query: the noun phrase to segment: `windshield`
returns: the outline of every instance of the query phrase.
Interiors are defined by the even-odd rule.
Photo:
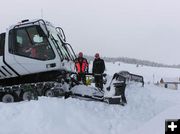
[[[40,27],[41,26],[27,26],[29,27],[24,27],[11,30],[9,34],[9,49],[10,53],[21,56],[29,58],[32,58],[40,60],[50,60],[55,58],[55,55],[48,40],[46,36]]]
[[[52,28],[50,28],[51,34],[54,41],[55,46],[59,54],[62,58],[63,59],[70,60],[71,58],[69,55],[69,54],[63,45],[63,44],[58,35],[58,31],[57,33],[56,29]]]

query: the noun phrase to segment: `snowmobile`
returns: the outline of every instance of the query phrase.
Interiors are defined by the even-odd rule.
[[[88,100],[105,102],[109,104],[119,104],[124,106],[127,103],[125,95],[126,82],[126,78],[123,76],[117,73],[115,73],[112,78],[108,86],[107,86],[106,82],[103,84],[106,84],[102,90],[100,87],[90,86],[91,85],[87,86],[83,85],[82,82],[77,81],[73,76],[70,84],[71,86],[70,90],[66,92],[65,97],[65,99],[70,97],[75,98],[83,99]],[[93,76],[93,74],[91,73],[86,73],[86,76]],[[105,76],[106,78],[106,74],[102,74],[104,78]]]
[[[28,21],[30,20],[24,20],[16,24],[9,27],[6,32],[0,34],[0,101],[5,102],[14,102],[23,100],[38,99],[38,96],[57,96],[55,97],[64,96],[66,98],[70,96],[75,97],[81,97],[88,98],[94,100],[106,102],[114,104],[120,104],[122,99],[120,93],[115,93],[111,96],[105,96],[105,93],[100,91],[94,87],[91,94],[84,94],[80,92],[77,93],[77,90],[74,90],[76,85],[80,84],[72,78],[72,74],[76,74],[74,63],[76,56],[74,51],[71,45],[66,42],[66,38],[64,32],[62,28],[53,26],[51,23],[42,19]],[[120,89],[125,89],[125,83],[118,81],[112,87],[111,84],[109,89],[113,87],[119,92]]]

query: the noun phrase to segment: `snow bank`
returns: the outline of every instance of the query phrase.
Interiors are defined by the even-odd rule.
[[[50,98],[42,97],[37,101],[24,102],[14,103],[10,104],[0,103],[0,134],[70,134],[122,134],[120,133],[129,134],[134,134],[155,133],[159,134],[164,133],[165,120],[171,118],[180,118],[180,90],[172,90],[159,87],[149,84],[145,84],[145,87],[142,87],[137,84],[129,84],[126,89],[127,104],[125,107],[117,105],[109,105],[101,102],[97,102],[81,100],[70,98],[66,99],[60,98]],[[173,76],[178,75],[179,70],[175,69],[158,68],[144,67],[136,67],[135,65],[123,64],[119,66],[116,64],[107,63],[107,68],[106,72],[112,74],[115,72],[122,70],[127,70],[132,73],[137,73],[144,76],[147,81],[151,81],[153,72],[156,76],[161,77],[164,73],[164,75]],[[78,87],[82,89],[86,87]],[[156,132],[152,131],[156,129]]]
[[[133,133],[137,129],[142,132],[141,127],[145,125],[146,128],[155,127],[154,122],[158,121],[158,126],[162,125],[162,126],[158,132],[163,131],[164,127],[163,128],[165,119],[169,118],[168,114],[180,115],[180,109],[177,109],[176,105],[180,103],[173,102],[176,100],[172,97],[175,93],[168,90],[164,92],[166,89],[159,88],[152,86],[148,86],[144,88],[135,86],[136,85],[129,85],[126,92],[128,104],[124,107],[117,105],[109,105],[104,103],[98,102],[87,101],[69,98],[70,99],[56,98],[50,98],[42,97],[37,101],[24,102],[9,104],[0,103],[0,133],[5,134],[57,134],[61,133],[66,134],[77,134],[81,133],[86,134],[98,134],[102,133],[107,134],[115,134],[131,132]],[[176,109],[176,111],[172,110],[168,111],[171,107]],[[154,93],[160,93],[164,93],[160,95],[161,98],[156,94]],[[176,97],[180,95],[176,90]],[[166,101],[166,96],[169,96],[167,100]],[[156,117],[155,121],[151,120]],[[148,125],[148,122],[153,124]],[[160,115],[164,112],[163,116]],[[147,131],[144,128],[143,131]],[[163,123],[163,125],[159,123]]]
[[[149,122],[142,124],[142,126],[138,129],[132,132],[126,134],[153,134],[151,133],[156,134],[161,134],[165,133],[165,120],[168,119],[180,119],[180,113],[179,115],[180,109],[180,105],[176,105],[174,106],[169,108],[164,111],[157,116],[156,116],[149,121]]]
[[[41,100],[35,101],[25,102],[10,104],[5,104],[1,103],[0,106],[0,125],[1,123],[0,129],[0,133],[3,134],[57,134],[61,133],[66,134],[73,134],[71,133],[77,134],[82,133],[87,134],[98,133],[102,133],[104,129],[104,126],[102,126],[101,121],[92,111],[97,112],[96,109],[95,105],[93,102],[81,101],[74,99],[70,99],[66,100],[58,98],[49,98],[43,97],[39,99]],[[98,107],[103,107],[104,104],[100,103]],[[99,123],[98,125],[96,124]]]

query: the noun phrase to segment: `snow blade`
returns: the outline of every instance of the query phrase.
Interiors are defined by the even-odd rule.
[[[114,92],[115,92],[113,96],[107,97],[105,97],[105,101],[106,99],[107,103],[112,104],[119,104],[124,106],[127,102],[125,95],[126,82],[126,78],[120,74],[119,73],[115,73],[113,76],[113,77],[110,83],[109,87],[107,87],[107,91],[114,90]]]
[[[104,102],[110,104],[116,104],[124,106],[126,102],[126,101],[123,100],[121,95],[119,96],[108,97],[100,96],[94,96],[84,95],[76,93],[68,92],[64,98],[66,99],[70,97],[75,98],[77,98],[85,100],[94,101]]]
[[[109,104],[119,104],[124,106],[124,102],[123,104],[121,96],[113,96],[115,97],[104,98],[104,102],[105,101]]]
[[[124,106],[127,102],[125,95],[125,91],[126,85],[124,82],[115,82],[117,83],[113,83],[114,88],[113,86],[114,90],[115,88],[115,92],[114,96],[110,97],[105,97],[105,101],[106,100],[108,104],[119,104]]]

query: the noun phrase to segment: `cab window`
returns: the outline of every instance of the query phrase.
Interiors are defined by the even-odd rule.
[[[11,41],[10,42],[10,53],[12,53],[16,55],[32,58],[40,60],[50,60],[55,58],[55,54],[54,53],[46,36],[42,30],[39,26],[33,26],[29,27],[22,28],[16,29],[13,30],[15,31],[11,31],[12,36],[9,36]]]
[[[1,33],[3,34],[0,34],[0,56],[3,56],[4,52],[5,38],[5,33]]]

